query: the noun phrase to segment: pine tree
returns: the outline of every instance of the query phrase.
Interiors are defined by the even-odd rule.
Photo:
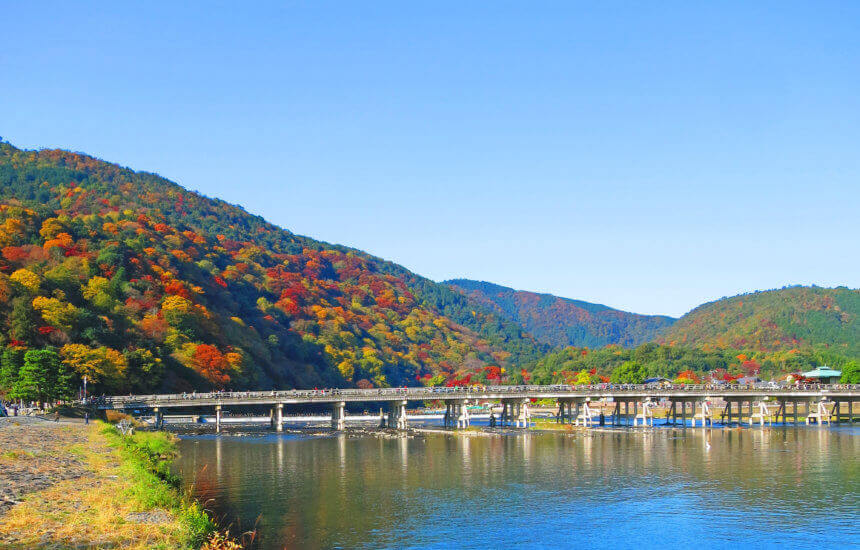
[[[75,372],[59,359],[56,363],[57,372],[56,370],[55,382],[52,389],[52,399],[69,400],[74,398],[77,390],[77,376]]]
[[[44,402],[47,398],[47,389],[49,385],[49,375],[47,361],[45,361],[41,350],[30,350],[25,353],[23,366],[19,370],[18,377],[11,391],[11,397],[27,401],[33,401]]]
[[[0,357],[0,391],[11,391],[18,377],[19,371],[23,363],[25,349],[21,347],[7,347]]]
[[[24,355],[24,363],[19,371],[17,380],[12,388],[11,397],[31,401],[45,402],[59,398],[70,397],[74,395],[74,379],[69,370],[61,362],[59,356],[53,348],[47,348],[43,350],[29,350]]]

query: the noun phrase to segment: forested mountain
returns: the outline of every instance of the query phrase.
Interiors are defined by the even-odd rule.
[[[860,289],[793,286],[781,289],[756,292],[723,299],[701,305],[685,315],[662,336],[659,341],[673,345],[712,349],[735,348],[769,352],[796,349],[820,349],[855,358],[860,357]]]
[[[672,324],[676,320],[668,316],[643,315],[621,311],[602,305],[545,294],[516,290],[495,284],[465,279],[456,279],[445,282],[475,302],[518,324],[540,341],[555,346],[581,346],[593,348],[613,344],[629,347],[653,340],[659,332]]]
[[[39,370],[37,360],[78,380],[85,374],[96,392],[175,390],[211,387],[256,388],[360,385],[366,387],[453,381],[469,372],[493,371],[540,357],[543,347],[497,312],[470,303],[459,293],[366,253],[292,234],[236,206],[189,191],[157,175],[134,171],[81,154],[58,150],[28,151],[0,142],[0,350],[0,390],[11,390],[19,373]],[[31,394],[42,382],[30,380]],[[35,350],[48,350],[37,358]]]

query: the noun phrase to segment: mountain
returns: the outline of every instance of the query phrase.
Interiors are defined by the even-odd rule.
[[[595,348],[611,344],[618,344],[625,347],[631,347],[654,339],[660,331],[672,325],[676,319],[667,316],[645,315],[625,312],[602,305],[545,294],[516,290],[486,282],[463,279],[445,281],[452,288],[462,293],[474,303],[481,305],[503,317],[518,324],[540,341],[555,346],[581,346]]]
[[[169,390],[215,387],[250,388],[336,386],[391,386],[454,380],[464,372],[480,372],[538,358],[544,349],[517,325],[492,310],[471,303],[460,293],[364,252],[295,235],[224,201],[208,198],[151,173],[138,172],[85,155],[61,150],[22,150],[0,142],[0,348],[3,352],[0,387],[21,372],[25,351],[46,349],[79,380],[86,375],[94,392]]]
[[[682,317],[653,342],[647,342],[629,350],[615,345],[596,349],[569,347],[555,350],[526,365],[523,378],[539,384],[562,383],[592,383],[602,381],[637,383],[649,377],[666,377],[681,381],[695,382],[709,378],[730,382],[744,376],[759,376],[765,379],[777,378],[789,373],[801,373],[825,364],[843,371],[857,371],[860,360],[860,289],[792,286],[782,289],[749,293],[701,305]]]
[[[825,349],[837,354],[855,358],[860,357],[860,290],[842,287],[832,288],[793,286],[780,289],[744,294],[704,304],[687,313],[660,337],[658,341],[674,345],[703,348],[728,348],[773,351],[800,349]]]

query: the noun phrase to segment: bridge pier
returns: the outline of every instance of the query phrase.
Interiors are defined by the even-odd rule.
[[[564,424],[565,423],[571,423],[573,419],[573,401],[568,399],[559,399],[558,402],[559,409],[556,418],[557,422]]]
[[[162,430],[164,425],[164,414],[163,409],[162,411],[160,407],[156,407],[152,409],[155,414],[155,426],[156,430]]]
[[[221,431],[221,405],[216,405],[215,407],[216,419],[216,433],[220,433]]]
[[[520,414],[521,403],[519,400],[511,399],[501,399],[502,407],[502,412],[500,422],[500,426],[509,426],[514,425]]]
[[[407,402],[406,400],[397,400],[389,403],[388,423],[388,427],[400,430],[403,430],[407,428],[406,408]]]
[[[332,407],[331,424],[332,429],[337,430],[343,430],[345,427],[345,402],[342,401],[333,403]]]
[[[579,411],[575,419],[574,424],[579,426],[581,422],[582,427],[588,427],[598,418],[600,413],[596,409],[590,408],[588,400],[583,400],[581,404],[581,408],[579,407],[580,403],[577,401],[577,407]],[[616,410],[620,410],[620,403],[616,403]]]
[[[638,402],[634,402],[634,409],[635,415],[633,419],[633,426],[636,427],[640,419],[642,422],[642,427],[651,426],[653,427],[653,413],[651,409],[655,406],[655,403],[651,402],[649,398],[642,402],[642,413],[639,412]]]
[[[528,428],[530,421],[531,417],[529,407],[530,399],[523,399],[518,407],[518,414],[517,418],[516,427]]]
[[[707,400],[701,400],[701,412],[699,413],[696,412],[696,401],[693,402],[693,411],[692,426],[696,428],[696,423],[697,419],[701,419],[702,427],[706,427],[706,424],[711,422],[711,414],[710,405]]]
[[[819,426],[825,424],[832,424],[832,416],[831,412],[827,410],[827,400],[821,400],[816,404],[816,408],[813,412],[811,409],[811,402],[807,408],[807,416],[804,422],[808,425],[813,422],[818,424]]]
[[[466,404],[466,400],[450,400],[445,402],[446,404],[446,412],[444,418],[444,423],[445,427],[458,428],[466,428],[470,426],[470,416]]]

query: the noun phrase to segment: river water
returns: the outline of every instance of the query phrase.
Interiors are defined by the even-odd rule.
[[[257,527],[256,548],[609,548],[622,543],[627,548],[860,548],[860,432],[858,428],[781,427],[744,429],[623,429],[569,433],[532,432],[503,435],[416,434],[412,437],[274,435],[182,437],[177,470],[216,516],[232,524],[232,533]]]

